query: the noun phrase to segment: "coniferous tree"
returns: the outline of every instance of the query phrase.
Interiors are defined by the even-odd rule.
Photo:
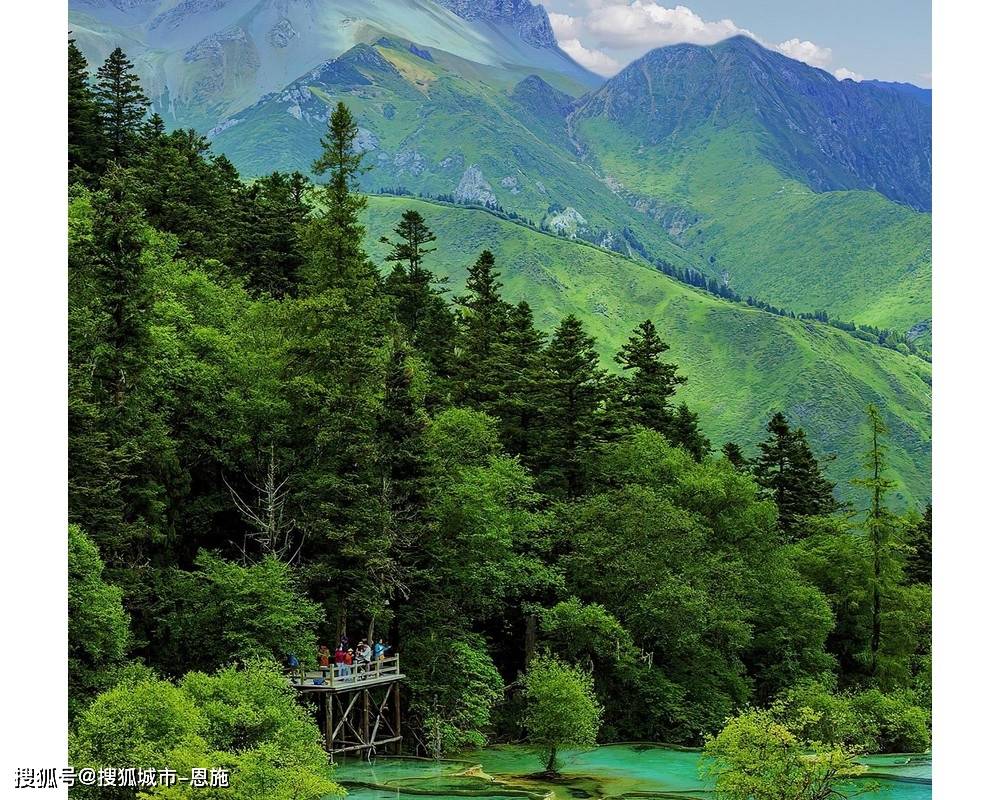
[[[289,174],[275,172],[237,190],[236,197],[239,245],[233,248],[234,267],[245,278],[247,286],[255,294],[266,294],[278,298],[295,294],[304,259],[301,244],[301,233],[311,214],[304,190],[308,180],[299,172]]]
[[[309,535],[305,552],[322,568],[317,571],[315,590],[326,602],[366,609],[377,599],[387,552],[385,512],[379,472],[377,423],[383,383],[371,377],[382,374],[387,317],[377,272],[363,248],[365,229],[359,218],[366,198],[357,192],[363,157],[354,149],[357,127],[347,107],[340,102],[331,117],[321,156],[316,163],[317,173],[330,172],[330,179],[323,192],[323,212],[306,225],[302,243],[305,261],[296,304],[288,304],[290,396],[294,417],[294,447],[303,455],[300,486],[296,499],[303,509],[301,522]],[[325,576],[338,574],[336,585]]]
[[[623,391],[620,400],[628,424],[640,425],[665,434],[671,429],[671,413],[669,400],[676,392],[677,387],[687,381],[685,377],[677,375],[677,365],[664,362],[661,356],[670,348],[659,335],[651,320],[646,320],[634,330],[629,339],[616,354],[615,359],[625,370],[626,376],[622,384]]]
[[[792,429],[784,415],[778,411],[772,417],[767,426],[769,437],[759,445],[761,454],[754,464],[754,474],[759,484],[770,492],[778,508],[779,515],[778,522],[783,531],[790,534],[795,528],[797,520],[803,517],[830,513],[838,507],[833,494],[833,484],[823,476],[819,463],[813,454],[802,429]]]
[[[739,445],[733,442],[727,442],[722,449],[723,455],[727,458],[737,471],[743,472],[748,469],[749,463],[744,455],[742,450]]]
[[[681,403],[677,408],[671,410],[667,422],[666,437],[673,445],[686,449],[699,461],[705,458],[711,450],[711,444],[709,440],[702,432],[700,428],[697,414],[688,407],[686,403]]]
[[[571,315],[562,320],[543,353],[543,376],[541,386],[541,431],[538,456],[542,482],[553,494],[573,497],[578,496],[584,488],[585,468],[600,443],[609,437],[602,415],[608,395],[609,383],[607,374],[600,366],[594,338],[586,334],[579,319]]]
[[[238,227],[232,224],[237,195],[243,190],[238,174],[230,161],[224,156],[209,157],[209,142],[193,130],[177,130],[165,134],[162,119],[154,114],[142,129],[142,152],[134,157],[132,169],[139,187],[138,195],[150,224],[158,229],[177,235],[182,255],[198,259],[214,259],[230,264],[234,261],[233,250],[237,245]],[[238,246],[243,247],[245,242],[239,241]]]
[[[532,451],[536,445],[540,412],[539,386],[543,373],[542,353],[544,345],[544,335],[535,327],[532,309],[526,301],[522,301],[510,310],[508,325],[500,347],[500,369],[503,380],[494,412],[500,422],[500,434],[506,450],[512,454],[521,456],[526,463],[532,461]]]
[[[441,382],[452,374],[456,331],[454,316],[442,295],[445,291],[444,282],[436,280],[432,272],[423,266],[424,257],[436,249],[432,247],[424,247],[437,239],[420,214],[413,210],[406,210],[393,232],[399,237],[395,242],[381,236],[380,241],[392,247],[385,261],[395,264],[385,283],[386,294],[392,299],[397,320],[404,326],[413,344],[431,367],[438,384],[433,393],[435,403],[447,393]]]
[[[306,282],[313,293],[336,288],[353,304],[360,307],[377,289],[378,272],[363,249],[365,230],[360,220],[361,212],[367,207],[367,197],[359,191],[360,177],[366,170],[363,164],[364,152],[356,147],[358,127],[348,107],[339,101],[329,120],[327,133],[322,140],[322,153],[312,167],[318,176],[329,176],[322,195],[324,211],[306,231],[308,257],[304,267]]]
[[[495,260],[491,251],[483,251],[474,264],[469,267],[466,285],[467,293],[455,300],[459,307],[456,355],[456,391],[459,401],[490,413],[494,412],[504,378],[503,373],[501,343],[507,330],[510,307],[502,298],[499,274],[495,269]]]
[[[98,70],[97,75],[96,97],[104,134],[108,144],[109,157],[123,166],[129,165],[137,147],[142,122],[148,110],[149,102],[134,71],[134,66],[121,48],[117,46]]]
[[[924,512],[917,521],[910,526],[909,543],[912,549],[906,561],[905,570],[907,580],[911,583],[917,583],[932,584],[932,507],[928,503]]]
[[[872,612],[869,652],[869,668],[873,676],[878,673],[883,623],[883,602],[886,589],[892,548],[898,520],[886,505],[886,496],[895,484],[887,475],[887,455],[885,447],[885,437],[890,433],[876,405],[870,403],[866,409],[869,448],[865,460],[867,475],[863,478],[856,480],[855,484],[867,491],[870,497],[870,504],[865,516],[864,525],[868,534],[872,564],[871,606]]]
[[[89,80],[87,61],[75,44],[74,40],[70,40],[68,46],[68,159],[71,183],[78,180],[90,183],[102,167],[105,155],[98,101]]]

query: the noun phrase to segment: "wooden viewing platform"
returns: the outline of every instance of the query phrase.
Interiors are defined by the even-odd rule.
[[[355,752],[364,753],[385,745],[394,744],[396,753],[401,753],[402,740],[399,686],[406,676],[400,670],[399,655],[366,664],[355,664],[338,669],[336,664],[313,671],[301,670],[290,676],[291,685],[303,695],[318,697],[322,710],[322,725],[326,750],[329,754]]]

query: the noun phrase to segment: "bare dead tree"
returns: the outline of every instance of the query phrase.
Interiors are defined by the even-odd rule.
[[[297,530],[296,521],[285,512],[289,493],[289,476],[281,477],[272,444],[269,453],[269,458],[258,481],[246,480],[257,496],[247,500],[223,477],[235,506],[249,527],[244,536],[242,546],[238,545],[245,563],[253,560],[250,551],[255,549],[265,556],[271,555],[290,565],[298,558],[306,537]]]

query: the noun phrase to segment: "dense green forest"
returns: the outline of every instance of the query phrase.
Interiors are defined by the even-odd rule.
[[[465,287],[447,287],[434,277],[435,236],[417,211],[406,211],[391,230],[375,232],[389,248],[386,263],[374,263],[365,250],[363,156],[353,145],[357,126],[342,103],[333,111],[315,177],[277,173],[248,183],[194,131],[167,131],[153,114],[125,54],[117,49],[90,79],[87,64],[71,42],[69,85],[69,215],[70,701],[71,757],[77,765],[231,766],[236,777],[220,797],[319,798],[334,790],[308,709],[295,703],[279,665],[291,654],[313,663],[319,644],[374,636],[387,638],[406,665],[407,748],[435,756],[492,741],[537,741],[554,760],[550,686],[574,685],[594,741],[648,740],[699,745],[748,705],[777,715],[810,708],[808,740],[870,751],[915,751],[929,747],[931,507],[899,513],[883,501],[893,487],[884,474],[888,431],[876,406],[868,408],[870,438],[856,485],[870,501],[863,509],[842,506],[803,432],[776,413],[756,453],[708,441],[684,399],[685,370],[650,321],[638,326],[611,364],[601,364],[592,336],[570,315],[549,335],[536,328],[530,305],[508,303],[489,250],[469,264]],[[188,789],[175,787],[150,796],[179,797]]]

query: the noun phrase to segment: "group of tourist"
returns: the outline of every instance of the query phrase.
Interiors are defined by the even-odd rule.
[[[367,639],[362,639],[355,648],[351,647],[348,637],[344,634],[336,650],[332,655],[332,659],[337,679],[346,679],[356,677],[364,678],[373,671],[377,676],[380,672],[381,665],[391,647],[385,644],[383,639],[378,639],[372,646]],[[331,655],[329,648],[324,644],[319,649],[319,662],[321,670],[329,669],[331,664]]]

